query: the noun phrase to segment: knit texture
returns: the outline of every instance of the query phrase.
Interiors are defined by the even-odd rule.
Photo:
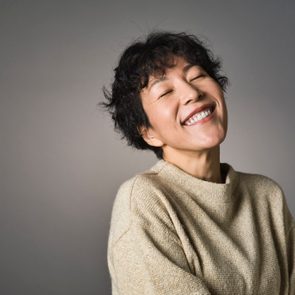
[[[164,160],[160,160],[157,164],[147,171],[125,182],[120,188],[113,205],[108,244],[108,264],[112,282],[112,295],[208,295],[253,294],[262,295],[295,295],[295,224],[286,202],[283,191],[276,182],[265,176],[235,171],[228,163],[221,163],[221,169],[225,177],[225,183],[213,183],[192,176]]]

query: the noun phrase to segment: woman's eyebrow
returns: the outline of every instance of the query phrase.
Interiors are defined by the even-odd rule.
[[[148,85],[148,90],[151,90],[152,87],[158,83],[167,80],[166,76],[164,75],[159,78],[153,79],[149,86]],[[186,75],[190,68],[197,65],[191,64],[186,64],[183,68],[183,73]]]
[[[168,79],[164,76],[160,77],[162,78],[153,79],[148,88],[148,90],[151,90],[152,87],[157,84],[157,83],[162,82]]]
[[[188,64],[184,66],[183,71],[186,75],[187,74],[188,70],[193,67],[197,65],[194,64]]]

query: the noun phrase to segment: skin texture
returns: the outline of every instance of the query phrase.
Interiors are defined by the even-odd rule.
[[[191,65],[180,57],[175,57],[173,67],[167,69],[164,76],[159,77],[151,76],[147,87],[142,90],[141,94],[142,104],[152,127],[141,127],[141,133],[145,141],[152,146],[162,147],[165,160],[177,166],[188,173],[199,178],[209,181],[216,182],[224,182],[220,173],[220,145],[226,137],[227,127],[227,110],[222,89],[216,81],[211,77],[200,67],[195,65]],[[190,126],[185,125],[184,121],[198,108],[206,104],[215,104],[215,109],[211,116],[210,120],[206,119]]]

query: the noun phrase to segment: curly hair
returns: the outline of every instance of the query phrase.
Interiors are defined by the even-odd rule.
[[[184,33],[160,32],[154,32],[149,34],[143,42],[137,41],[129,46],[122,54],[118,65],[114,70],[114,80],[109,91],[104,87],[103,92],[107,102],[101,103],[110,113],[114,122],[115,129],[120,132],[127,141],[128,145],[132,146],[138,149],[149,149],[153,151],[159,159],[163,158],[163,153],[162,148],[151,146],[145,142],[140,133],[139,127],[151,127],[149,120],[143,109],[140,94],[141,90],[147,86],[151,75],[163,75],[166,69],[173,66],[173,56],[181,57],[190,63],[202,67],[221,87],[224,92],[228,83],[228,78],[221,74],[221,63],[219,59],[213,56],[212,52],[195,36]]]

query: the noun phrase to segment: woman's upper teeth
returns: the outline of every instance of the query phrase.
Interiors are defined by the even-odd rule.
[[[206,109],[202,111],[195,114],[187,120],[186,120],[184,124],[187,125],[191,125],[198,121],[199,121],[211,114],[211,109],[209,108],[207,109]]]

